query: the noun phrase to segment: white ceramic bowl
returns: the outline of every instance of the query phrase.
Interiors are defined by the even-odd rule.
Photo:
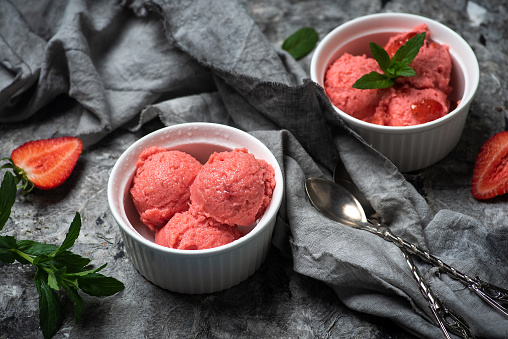
[[[470,106],[479,83],[479,66],[475,55],[470,46],[456,32],[436,21],[420,16],[401,13],[385,13],[370,15],[358,18],[342,24],[324,37],[317,47],[312,57],[310,69],[311,79],[324,88],[324,76],[326,71],[333,62],[346,52],[355,55],[365,54],[371,57],[369,42],[375,42],[383,46],[393,34],[410,30],[422,23],[426,23],[429,29],[431,39],[439,43],[448,45],[452,60],[452,66],[451,85],[453,90],[449,97],[451,103],[460,100],[458,107],[442,118],[420,125],[399,127],[375,125],[356,119],[335,107],[336,111],[349,127],[358,133],[366,141],[392,161],[402,172],[406,172],[421,169],[431,165],[445,157],[457,144],[461,136]]]
[[[194,294],[216,292],[240,283],[254,273],[265,259],[269,250],[276,218],[283,196],[283,179],[280,167],[274,156],[264,144],[246,132],[224,125],[208,123],[186,123],[160,129],[142,138],[130,146],[120,157],[113,168],[108,183],[108,199],[111,211],[120,228],[127,254],[135,267],[146,279],[163,288],[177,292]],[[258,159],[263,159],[273,166],[275,173],[276,185],[270,205],[257,224],[240,231],[247,234],[235,241],[226,245],[210,249],[200,250],[177,250],[155,244],[154,235],[141,221],[132,201],[129,191],[135,171],[135,165],[139,155],[146,148],[154,145],[187,152],[204,164],[214,151],[232,150],[239,147],[244,147]]]

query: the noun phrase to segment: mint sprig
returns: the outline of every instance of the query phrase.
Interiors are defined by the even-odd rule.
[[[287,51],[296,61],[302,58],[312,51],[316,45],[318,40],[318,35],[317,31],[313,28],[309,27],[303,27],[295,32],[284,41],[282,45],[282,49]]]
[[[377,44],[372,42],[369,43],[370,50],[374,58],[378,63],[383,73],[383,74],[373,71],[361,77],[353,84],[353,88],[362,89],[379,89],[391,87],[395,84],[395,79],[400,76],[404,76],[409,77],[417,75],[413,68],[409,66],[416,56],[423,45],[425,38],[426,32],[424,32],[414,36],[398,49],[391,59],[389,55],[384,48]]]
[[[80,215],[77,211],[63,243],[59,246],[28,240],[17,240],[11,236],[0,236],[0,261],[9,264],[17,261],[23,264],[31,264],[37,269],[34,278],[35,287],[39,295],[39,320],[41,329],[45,338],[50,338],[58,331],[62,318],[62,309],[59,296],[57,292],[63,289],[67,292],[73,304],[76,323],[80,320],[83,309],[83,300],[78,291],[94,296],[107,296],[112,295],[124,289],[123,283],[114,278],[97,273],[104,268],[106,264],[94,269],[89,266],[91,260],[69,251],[74,244],[79,235],[81,227],[81,220]],[[16,180],[11,172],[6,172],[0,187],[0,230],[2,230],[10,215],[16,196]]]

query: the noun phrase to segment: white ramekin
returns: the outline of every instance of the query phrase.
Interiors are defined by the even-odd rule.
[[[448,45],[452,60],[452,69],[451,84],[453,90],[449,97],[451,103],[460,101],[458,107],[442,118],[421,125],[397,127],[377,125],[362,121],[347,114],[334,106],[336,111],[349,127],[355,131],[366,141],[392,161],[403,173],[424,168],[433,164],[445,157],[457,144],[462,134],[469,109],[479,83],[479,66],[475,55],[471,48],[462,37],[452,30],[439,22],[417,15],[401,13],[384,13],[364,16],[342,24],[324,37],[317,47],[312,57],[310,69],[311,79],[324,88],[324,75],[329,66],[345,52],[355,55],[365,54],[370,56],[369,42],[375,42],[383,46],[391,35],[410,30],[423,23],[428,24],[431,40]]]
[[[108,200],[112,214],[120,228],[127,254],[135,267],[146,279],[163,288],[176,292],[194,294],[216,292],[233,286],[246,279],[256,271],[267,256],[277,215],[283,196],[283,179],[280,167],[274,156],[264,144],[246,132],[224,125],[208,123],[186,123],[160,129],[140,139],[129,147],[120,157],[113,168],[108,183]],[[212,152],[244,147],[258,159],[263,159],[273,166],[275,173],[276,185],[270,205],[256,224],[242,231],[248,233],[241,238],[227,245],[205,250],[180,250],[164,247],[154,243],[154,235],[140,220],[129,193],[137,159],[140,153],[146,148],[154,145],[171,149],[176,149],[189,153],[204,164]]]

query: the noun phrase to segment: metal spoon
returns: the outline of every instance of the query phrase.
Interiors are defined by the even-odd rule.
[[[459,281],[472,290],[490,305],[506,316],[508,316],[508,290],[492,285],[482,280],[478,277],[473,279],[449,266],[426,252],[421,250],[412,244],[415,253],[423,260],[428,263],[432,264],[440,269],[440,271],[448,274],[452,278]],[[360,202],[364,209],[370,223],[380,223],[381,219],[365,197],[359,190],[354,183],[342,161],[339,161],[334,170],[333,177],[333,181],[347,188]]]
[[[355,228],[361,228],[378,235],[377,228],[383,226],[375,219],[369,221],[365,214],[363,206],[365,205],[373,211],[366,199],[363,204],[352,194],[348,190],[336,183],[319,178],[308,178],[305,183],[306,192],[310,200],[314,207],[328,218],[342,223]],[[427,301],[431,310],[443,333],[447,339],[450,339],[449,331],[464,338],[474,338],[467,326],[456,316],[449,311],[435,296],[421,276],[418,269],[407,251],[404,247],[400,248],[411,270],[412,275],[417,282],[420,290]],[[353,182],[349,181],[351,189],[357,189]]]
[[[431,310],[445,336],[448,338],[447,328],[451,330],[453,333],[461,335],[464,338],[470,337],[471,333],[466,324],[448,310],[435,296],[422,277],[417,267],[410,256],[407,251],[401,248],[407,263],[411,270],[413,277],[417,282],[421,292],[428,302]],[[382,219],[355,184],[349,174],[342,161],[338,161],[333,173],[333,181],[338,184],[344,186],[360,203],[367,217],[368,222],[381,227]]]
[[[362,193],[355,184],[349,174],[342,161],[339,161],[336,166],[333,173],[333,181],[347,189],[359,202],[366,216],[366,221],[379,227],[381,224],[381,218]],[[421,292],[428,302],[430,307],[444,334],[447,338],[446,328],[443,328],[444,323],[436,310],[440,308],[445,309],[445,313],[451,313],[444,308],[440,302],[434,295],[420,274],[418,269],[405,249],[401,248],[407,263],[411,270],[413,277],[417,282]],[[441,317],[444,319],[448,319],[451,317]],[[465,334],[468,334],[468,330]]]
[[[352,227],[368,231],[379,236],[405,250],[410,254],[418,256],[422,260],[438,268],[442,272],[459,281],[473,291],[490,305],[506,316],[508,317],[508,290],[496,286],[488,283],[482,280],[478,277],[472,278],[450,266],[428,252],[392,233],[384,224],[364,222],[353,216],[348,216],[341,210],[348,206],[356,206],[357,208],[361,206],[351,193],[336,183],[327,180],[315,178],[309,178],[306,182],[306,187],[307,193],[312,203],[318,210],[331,219],[335,220]],[[338,215],[345,215],[340,220],[336,219]]]

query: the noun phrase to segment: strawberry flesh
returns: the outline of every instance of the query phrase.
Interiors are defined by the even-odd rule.
[[[508,193],[508,131],[504,131],[498,133],[493,136],[481,147],[474,166],[471,191],[474,197],[481,200],[485,199],[489,199],[502,194]]]
[[[30,141],[16,148],[11,154],[11,159],[14,164],[25,172],[27,178],[32,182],[35,187],[46,190],[52,189],[61,185],[70,175],[75,166],[82,151],[83,147],[82,141],[78,138],[74,137],[61,137],[55,138]]]
[[[443,106],[437,101],[429,98],[425,98],[419,102],[412,103],[410,107],[412,113],[418,122],[422,123],[426,123],[438,119],[444,115],[443,110]]]
[[[388,53],[390,57],[393,57],[399,48],[412,38],[418,34],[415,32],[409,32],[403,37],[393,42],[387,49],[387,53]]]

